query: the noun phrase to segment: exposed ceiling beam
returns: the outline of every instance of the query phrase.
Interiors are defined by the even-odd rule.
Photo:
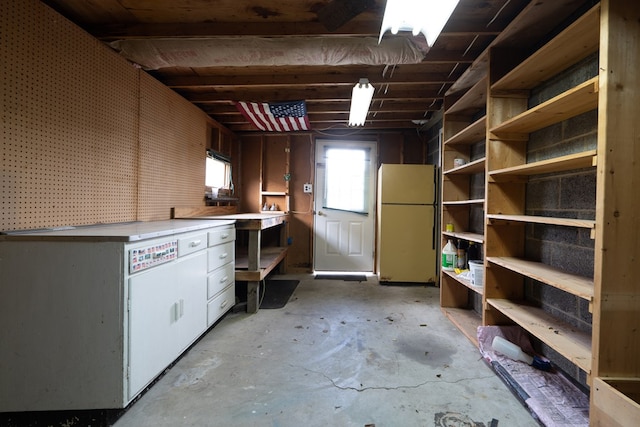
[[[291,90],[284,89],[282,90],[275,89],[253,90],[239,89],[228,93],[225,91],[221,92],[189,93],[180,92],[183,97],[192,102],[197,103],[203,103],[228,100],[261,102],[278,101],[307,100],[334,100],[338,101],[351,98],[351,90],[347,88],[336,88],[317,90],[311,89],[307,90],[295,88]],[[389,89],[386,94],[380,91],[374,94],[374,101],[379,100],[391,101],[392,100],[424,102],[425,99],[441,98],[446,91],[448,87],[444,86],[441,90],[435,89]]]
[[[367,77],[373,83],[396,85],[406,83],[454,83],[461,72],[451,73],[425,73],[397,74],[385,80],[382,76],[363,71],[359,73],[349,74],[331,74],[327,73],[317,74],[299,74],[277,73],[266,75],[226,75],[204,76],[186,76],[164,77],[164,83],[169,87],[178,89],[183,88],[212,88],[230,86],[271,86],[279,85],[291,87],[298,86],[349,85],[353,86],[360,78]]]
[[[381,22],[369,22],[353,21],[347,23],[334,32],[329,32],[320,22],[244,22],[180,23],[126,24],[93,25],[85,29],[103,40],[128,39],[134,38],[197,37],[250,36],[277,37],[321,36],[325,37],[342,36],[379,37]],[[498,35],[498,31],[476,21],[467,21],[450,25],[441,33],[440,37],[456,37],[474,35]]]
[[[419,113],[430,111],[435,111],[440,108],[435,105],[438,99],[425,99],[418,102],[404,102],[384,101],[380,107],[380,102],[376,101],[372,104],[370,110],[380,112],[394,112],[403,111]],[[350,100],[342,100],[344,101],[326,102],[318,103],[320,102],[306,101],[308,114],[340,113],[349,111],[350,107]],[[218,116],[236,115],[240,114],[235,106],[228,104],[221,104],[209,103],[200,105],[200,108],[207,113]]]

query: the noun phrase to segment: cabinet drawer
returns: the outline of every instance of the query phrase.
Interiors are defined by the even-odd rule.
[[[226,264],[231,262],[235,260],[234,246],[234,242],[229,242],[215,246],[208,249],[208,271],[210,272]]]
[[[217,228],[213,230],[208,232],[208,246],[210,247],[215,246],[222,243],[230,242],[235,240],[235,227],[231,226],[232,227],[223,227]]]
[[[195,234],[190,234],[186,236],[178,238],[178,255],[179,257],[187,255],[206,248],[207,246],[207,232]]]
[[[210,326],[214,323],[225,313],[235,305],[235,285],[233,284],[229,286],[215,298],[208,303],[207,308],[207,326]]]
[[[215,271],[208,276],[207,283],[207,299],[214,297],[218,293],[225,288],[234,281],[235,272],[233,263],[229,263]]]

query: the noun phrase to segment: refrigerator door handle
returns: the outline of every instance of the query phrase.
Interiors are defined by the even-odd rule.
[[[432,244],[432,249],[436,250],[436,230],[435,221],[433,222],[432,231],[432,240],[431,238]]]

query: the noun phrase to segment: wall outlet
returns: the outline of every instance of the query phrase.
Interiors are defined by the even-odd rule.
[[[306,183],[303,185],[303,189],[304,193],[312,193],[312,184],[308,183]]]

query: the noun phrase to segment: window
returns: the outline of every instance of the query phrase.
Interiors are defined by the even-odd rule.
[[[213,151],[207,149],[206,165],[205,186],[212,189],[213,197],[217,197],[218,190],[222,188],[226,189],[233,190],[232,176],[231,171],[231,163],[229,158]]]
[[[367,197],[368,193],[369,155],[369,149],[327,147],[325,154],[326,173],[325,178],[326,182],[325,187],[324,204],[325,208],[349,211],[366,214],[368,213],[368,202]]]

